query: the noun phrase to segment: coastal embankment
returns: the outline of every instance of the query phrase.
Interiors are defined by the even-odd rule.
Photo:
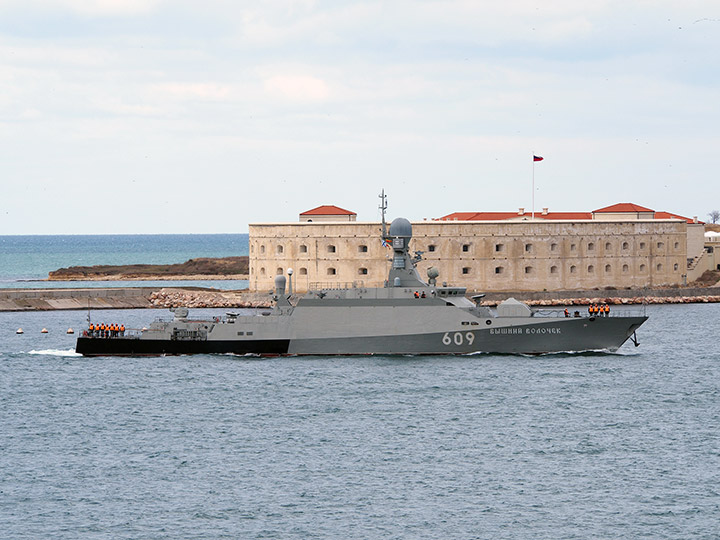
[[[0,311],[31,311],[64,310],[152,308],[165,308],[183,306],[194,308],[250,308],[267,307],[271,305],[271,298],[267,292],[255,293],[244,290],[229,291],[213,289],[191,288],[170,288],[135,287],[131,288],[41,289],[22,289],[0,290]],[[603,303],[617,305],[678,303],[711,303],[720,302],[720,287],[699,288],[567,291],[521,292],[486,293],[482,305],[493,306],[508,298],[512,297],[535,306],[585,306],[592,303]]]
[[[709,303],[720,302],[720,287],[698,287],[654,289],[650,288],[639,289],[607,290],[555,291],[485,293],[481,305],[494,306],[506,299],[511,297],[535,306],[585,306],[591,304],[600,303],[618,305],[652,304]]]
[[[224,291],[214,289],[133,287],[131,288],[37,289],[18,289],[0,290],[0,311],[37,311],[60,310],[115,309],[176,307],[177,306],[230,308],[247,307],[263,307],[271,305],[268,293],[250,293],[246,291]]]

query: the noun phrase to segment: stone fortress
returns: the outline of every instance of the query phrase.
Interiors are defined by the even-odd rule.
[[[696,279],[706,270],[716,268],[715,253],[706,246],[703,222],[667,212],[659,212],[630,203],[620,203],[590,212],[549,212],[547,208],[533,215],[521,208],[516,212],[461,212],[428,221],[414,222],[411,252],[422,251],[423,260],[417,265],[422,277],[430,266],[439,269],[438,283],[466,287],[470,291],[526,291],[585,290],[599,288],[635,288],[683,285]],[[356,222],[356,213],[334,206],[321,206],[301,214],[297,223],[262,223],[249,225],[250,291],[265,291],[273,288],[275,276],[293,269],[294,293],[322,287],[383,286],[391,263],[391,249],[380,240],[380,223]]]

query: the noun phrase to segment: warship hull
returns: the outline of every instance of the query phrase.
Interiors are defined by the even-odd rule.
[[[518,354],[536,354],[596,350],[615,351],[633,336],[634,332],[647,318],[643,316],[627,317],[558,319],[545,321],[512,321],[505,325],[474,329],[454,328],[447,331],[361,335],[353,334],[319,337],[289,337],[285,339],[187,339],[127,337],[109,338],[79,337],[75,351],[87,356],[127,356],[205,354],[227,354],[269,356],[292,355],[429,355],[483,353]]]

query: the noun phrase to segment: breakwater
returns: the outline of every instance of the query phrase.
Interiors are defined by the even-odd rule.
[[[178,306],[212,308],[265,307],[270,305],[270,296],[266,293],[250,293],[245,290],[237,291],[229,291],[213,289],[184,288],[132,287],[120,288],[50,289],[13,289],[0,291],[0,311],[39,311],[62,310],[114,309],[159,308]]]
[[[268,293],[251,293],[246,290],[230,291],[213,289],[140,287],[120,288],[57,289],[16,289],[0,291],[0,311],[31,311],[105,309],[160,308],[183,306],[194,308],[244,308],[269,307],[272,299]],[[493,306],[507,298],[512,297],[535,306],[580,306],[592,303],[603,303],[616,305],[647,304],[713,303],[720,302],[720,287],[703,288],[622,290],[556,291],[486,293],[482,305]]]
[[[593,290],[571,291],[504,292],[486,293],[481,305],[494,306],[506,299],[511,297],[535,306],[558,306],[585,305],[599,303],[618,305],[647,304],[720,303],[720,287],[691,287],[687,288],[655,289]]]

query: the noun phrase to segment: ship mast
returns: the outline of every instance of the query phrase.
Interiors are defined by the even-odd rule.
[[[383,189],[379,197],[381,201],[379,208],[381,212],[382,228],[382,239],[386,241],[387,235],[387,230],[386,225],[385,214],[387,207],[387,198],[385,194]]]

